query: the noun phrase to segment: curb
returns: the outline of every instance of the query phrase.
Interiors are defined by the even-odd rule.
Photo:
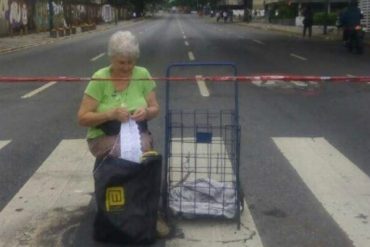
[[[277,27],[270,27],[266,25],[265,26],[261,25],[257,25],[245,23],[238,23],[238,25],[248,26],[248,27],[252,28],[265,30],[279,32],[281,33],[293,35],[297,37],[302,37],[302,36],[301,32],[292,31],[288,30],[281,29]],[[312,35],[311,39],[312,37],[313,39],[326,40],[340,40],[340,38],[336,37],[325,36],[319,35]]]
[[[247,27],[261,30],[279,32],[287,35],[291,35],[297,37],[302,37],[302,34],[297,32],[286,30],[284,30],[279,28],[269,27],[269,26],[265,24],[259,25],[254,25],[254,23],[248,23],[240,21],[236,21],[231,24],[234,24],[242,26],[247,26]],[[317,40],[332,41],[341,41],[343,40],[339,37],[330,37],[330,35],[326,36],[322,35],[316,36],[318,35],[313,35],[311,39]],[[365,45],[370,47],[370,40],[365,40],[364,43]],[[206,18],[202,17],[209,23],[213,23],[211,18]],[[366,34],[370,36],[370,32]]]
[[[246,26],[251,28],[263,30],[279,32],[281,33],[293,35],[297,37],[302,37],[301,33],[293,32],[295,31],[284,30],[277,28],[260,25],[256,25],[240,22],[235,24],[239,25]],[[320,35],[322,36],[313,35],[312,38],[317,40],[334,41],[341,41],[343,40],[339,37],[334,37],[326,36]],[[370,46],[370,40],[365,40],[364,43],[366,46]],[[367,33],[367,35],[370,35],[370,33]]]

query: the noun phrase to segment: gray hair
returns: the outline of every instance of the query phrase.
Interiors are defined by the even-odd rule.
[[[109,57],[118,56],[123,56],[135,59],[139,58],[140,53],[139,48],[139,44],[135,36],[129,31],[118,31],[112,35],[109,41],[108,46],[108,55]]]

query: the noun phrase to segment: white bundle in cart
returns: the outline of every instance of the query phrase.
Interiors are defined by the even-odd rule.
[[[200,178],[193,181],[185,181],[172,188],[169,195],[169,205],[172,211],[176,214],[180,214],[186,217],[191,218],[197,215],[202,216],[222,216],[230,219],[234,218],[237,210],[236,195],[236,188],[234,182],[220,182],[207,178]]]

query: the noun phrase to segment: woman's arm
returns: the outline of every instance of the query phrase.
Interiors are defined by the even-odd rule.
[[[116,108],[109,111],[103,112],[96,112],[99,102],[90,96],[85,94],[82,100],[78,114],[78,121],[79,125],[87,127],[93,127],[108,121],[117,120],[123,122],[127,121],[129,118],[129,113],[126,108]]]
[[[149,92],[146,99],[147,103],[148,106],[145,108],[141,108],[137,109],[131,117],[133,120],[137,121],[150,120],[158,116],[159,112],[159,105],[157,100],[156,95],[154,91],[150,91],[152,92]]]
[[[147,101],[148,107],[146,108],[147,114],[146,119],[149,120],[150,120],[158,116],[159,114],[160,109],[159,108],[159,104],[156,97],[156,93],[153,91],[149,93],[147,97]]]

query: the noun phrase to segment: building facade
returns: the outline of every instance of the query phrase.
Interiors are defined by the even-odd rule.
[[[370,29],[370,0],[361,0],[359,4],[359,6],[361,9],[363,13],[364,17],[362,21],[362,23],[366,26],[368,30],[367,30],[369,33]]]
[[[50,19],[52,20],[53,28],[57,28],[69,26],[77,26],[89,23],[98,23],[112,21],[114,13],[117,15],[118,19],[128,19],[127,7],[124,5],[113,9],[113,7],[104,3],[105,1],[101,0],[89,1],[89,3],[77,3],[80,1],[52,0],[50,6],[48,0],[0,0],[0,36],[5,36],[17,33],[47,31],[50,27]],[[52,15],[49,10],[51,5]]]
[[[276,5],[285,3],[290,5],[294,8],[296,8],[297,15],[299,15],[301,10],[303,6],[309,3],[313,8],[315,12],[323,12],[327,10],[330,13],[334,13],[338,14],[341,11],[347,7],[350,0],[306,0],[264,0],[265,4],[266,10],[273,10]],[[359,0],[359,6],[362,11],[364,18],[362,22],[368,29],[369,32],[370,28],[370,0]]]

